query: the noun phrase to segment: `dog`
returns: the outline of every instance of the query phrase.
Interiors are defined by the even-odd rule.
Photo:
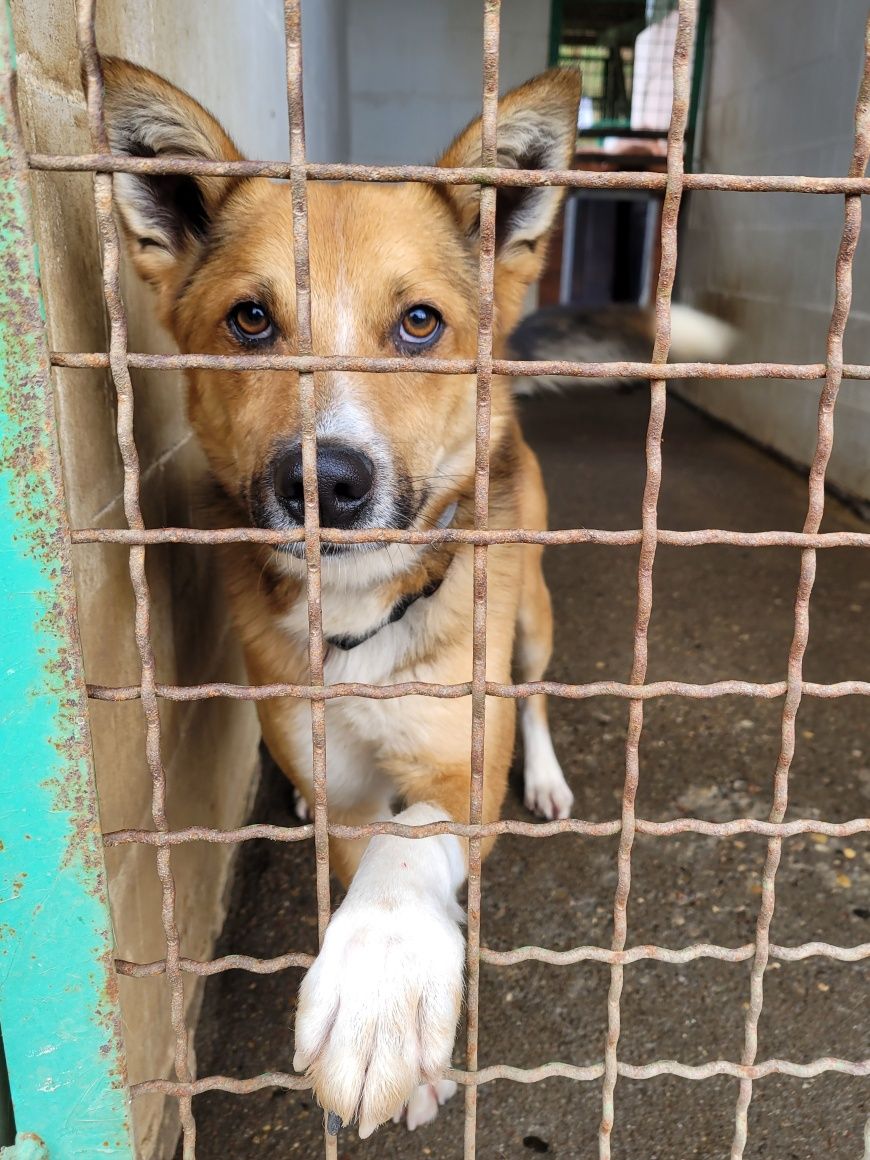
[[[467,874],[467,841],[449,834],[415,840],[380,834],[368,841],[331,839],[331,864],[348,889],[299,992],[293,1066],[306,1073],[322,1107],[366,1136],[401,1110],[410,1129],[431,1119],[456,1086],[446,1080],[463,993],[464,941],[456,896]],[[311,182],[308,189],[313,344],[316,355],[476,357],[478,314],[479,187]],[[290,185],[262,178],[116,175],[115,202],[132,265],[153,288],[159,315],[182,352],[236,355],[242,352],[296,352],[292,202]],[[332,372],[315,374],[319,520],[328,529],[472,527],[475,460],[475,378],[466,374]],[[322,547],[322,609],[326,681],[466,683],[472,670],[473,553],[470,544],[366,544]],[[335,822],[356,825],[391,819],[410,826],[469,818],[471,716],[468,698],[338,699],[326,703],[328,816]],[[189,419],[206,454],[221,500],[224,522],[296,533],[304,522],[298,375],[290,371],[188,371]],[[251,682],[308,684],[308,619],[302,546],[296,541],[277,548],[249,543],[222,550],[225,579]],[[150,71],[117,59],[104,59],[106,128],[113,153],[236,161],[241,155],[219,123],[192,98]],[[486,674],[491,682],[542,679],[552,651],[552,613],[538,545],[497,545],[488,549]],[[571,167],[581,80],[575,72],[557,68],[503,96],[498,111],[498,165],[522,170]],[[502,356],[529,288],[540,277],[564,190],[542,187],[498,190],[493,350]],[[496,377],[492,382],[489,524],[492,528],[546,529],[546,502],[539,465],[520,432],[510,381]],[[573,799],[550,741],[545,698],[539,694],[520,705],[526,806],[546,819],[569,817]],[[288,698],[256,702],[267,747],[310,807],[313,802],[311,717],[306,701]],[[514,748],[516,705],[512,698],[487,701],[483,821],[498,820]],[[476,120],[456,137],[439,164],[478,167],[481,124]]]
[[[655,336],[655,312],[628,302],[595,309],[585,309],[569,304],[545,307],[526,316],[513,331],[508,340],[508,356],[521,360],[583,362],[649,361]],[[683,303],[672,303],[670,310],[670,356],[673,361],[722,361],[737,341],[737,330],[727,323]],[[532,395],[539,387],[592,386],[630,386],[642,380],[591,377],[580,379],[554,375],[517,378],[514,385],[515,395]]]

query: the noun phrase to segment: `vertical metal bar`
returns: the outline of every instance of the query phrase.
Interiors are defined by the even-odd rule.
[[[697,0],[680,0],[673,66],[673,102],[667,150],[667,180],[661,224],[662,255],[656,295],[656,328],[652,363],[667,362],[671,325],[670,308],[677,263],[677,226],[683,186],[685,136],[689,105],[690,57],[697,13]],[[646,480],[643,497],[642,532],[638,578],[638,594],[631,684],[642,684],[646,677],[648,652],[648,630],[653,600],[653,568],[657,543],[657,506],[661,482],[662,461],[661,450],[667,398],[666,380],[652,380],[650,410],[646,441]],[[639,748],[644,716],[644,701],[636,698],[630,702],[620,840],[618,852],[618,877],[614,906],[613,952],[624,951],[627,937],[627,909],[631,880],[631,859],[635,830],[635,803],[639,777]],[[617,1077],[617,1050],[621,1021],[620,1007],[624,968],[621,961],[611,966],[599,1147],[599,1160],[610,1160],[615,1111],[614,1096]]]
[[[802,529],[806,534],[818,533],[824,512],[826,471],[833,445],[834,410],[843,372],[843,338],[851,304],[852,288],[852,265],[861,230],[861,195],[846,195],[843,226],[835,273],[835,300],[827,338],[825,384],[820,395],[816,447],[809,475],[807,515]],[[795,750],[796,718],[802,696],[803,660],[809,637],[809,607],[816,574],[816,548],[807,548],[801,553],[801,569],[795,604],[793,636],[788,659],[787,688],[781,723],[781,745],[774,776],[770,822],[783,822],[788,803],[788,778]],[[782,852],[782,837],[771,837],[768,842],[767,854],[762,876],[762,891],[756,927],[755,950],[750,979],[750,1001],[746,1018],[741,1062],[751,1066],[756,1059],[759,1021],[763,1003],[763,981],[770,954],[770,934],[775,904],[775,880]],[[870,155],[870,16],[865,29],[864,69],[856,105],[854,147],[849,176],[864,176]],[[753,1092],[753,1080],[741,1079],[735,1114],[735,1128],[731,1150],[731,1160],[742,1160],[748,1135],[748,1112]]]
[[[483,529],[488,523],[491,399],[493,347],[496,187],[483,186],[480,193],[480,210],[478,296],[478,325],[474,513],[474,528]],[[480,826],[483,814],[483,784],[485,765],[486,650],[487,596],[487,545],[473,546],[473,626],[470,824]],[[466,1067],[473,1072],[478,1066],[481,876],[481,840],[479,835],[469,839],[467,919],[467,1018]],[[482,117],[481,122],[481,166],[490,168],[497,162],[497,142],[500,0],[484,0]],[[466,1087],[464,1150],[465,1160],[475,1160],[478,1087],[472,1083]]]
[[[290,150],[297,335],[297,354],[312,354],[311,301],[307,205],[306,152],[304,123],[301,0],[285,0],[285,29],[287,72],[287,95],[290,132]],[[308,651],[311,686],[322,686],[324,678],[324,645],[322,627],[319,504],[317,473],[316,407],[314,373],[299,373],[299,386],[301,407],[305,551],[308,613]],[[326,766],[325,703],[321,698],[310,702],[311,713],[316,874],[319,940],[322,945],[331,912]],[[337,1138],[324,1131],[324,1149],[327,1160],[334,1160],[337,1154]]]
[[[141,530],[145,527],[141,509],[139,458],[134,436],[134,394],[127,362],[128,336],[126,312],[120,289],[120,240],[113,212],[113,180],[110,174],[94,174],[96,216],[103,252],[103,290],[110,323],[109,362],[117,399],[117,438],[123,466],[123,490],[125,515],[130,529]],[[150,591],[146,573],[144,544],[130,547],[129,572],[135,600],[134,631],[141,671],[141,701],[146,727],[146,758],[152,782],[151,810],[155,828],[163,834],[169,830],[166,808],[166,775],[162,760],[159,706],[155,688],[156,675],[150,625]],[[171,846],[158,845],[156,855],[157,872],[161,887],[161,917],[166,943],[166,976],[170,999],[170,1016],[174,1039],[174,1068],[178,1081],[186,1083],[193,1079],[184,1004],[183,974],[180,968],[180,938],[175,910],[176,888],[171,866]],[[95,34],[95,0],[77,0],[77,26],[79,49],[85,77],[89,124],[95,148],[102,153],[110,151],[104,121],[104,84]],[[190,1095],[178,1097],[184,1160],[195,1160],[196,1131]]]
[[[124,1046],[113,958],[113,944],[88,725],[87,704],[78,635],[68,527],[56,433],[57,428],[29,208],[27,163],[17,132],[13,95],[15,66],[8,7],[0,21],[0,250],[3,272],[0,284],[0,589],[3,611],[0,632],[0,714],[6,724],[0,779],[0,901],[0,1022],[19,1137],[16,1155],[44,1155],[46,1146],[54,1160],[107,1153],[132,1160]]]

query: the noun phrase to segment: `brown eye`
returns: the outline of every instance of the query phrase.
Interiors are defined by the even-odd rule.
[[[427,346],[435,342],[443,329],[443,318],[433,307],[418,303],[405,312],[400,322],[399,331],[399,338],[403,344],[414,347]]]
[[[274,333],[274,325],[266,309],[260,304],[254,301],[245,301],[235,305],[231,310],[227,319],[230,329],[240,341],[249,343],[266,341],[272,338]]]

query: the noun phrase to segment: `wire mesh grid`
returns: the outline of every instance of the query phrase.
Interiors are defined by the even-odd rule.
[[[820,532],[837,392],[843,377],[870,379],[870,366],[843,364],[843,335],[850,308],[852,263],[861,227],[861,194],[870,192],[865,172],[870,152],[870,23],[856,117],[852,163],[848,177],[774,177],[684,173],[683,161],[698,0],[680,0],[673,66],[673,101],[665,174],[503,170],[496,165],[500,0],[484,0],[482,157],[479,169],[449,169],[415,166],[312,165],[305,158],[300,0],[285,0],[288,104],[291,130],[290,164],[112,156],[103,118],[103,83],[95,36],[95,0],[77,0],[78,30],[94,153],[78,156],[30,155],[31,169],[94,172],[95,205],[103,252],[103,286],[111,327],[108,353],[52,352],[53,366],[109,367],[117,393],[117,436],[123,464],[126,529],[78,529],[72,542],[126,544],[135,603],[135,635],[141,670],[138,686],[89,686],[90,697],[106,701],[141,700],[146,726],[146,752],[152,783],[153,830],[131,829],[105,834],[107,846],[135,843],[156,847],[166,958],[152,963],[117,962],[118,972],[135,978],[166,974],[175,1047],[174,1077],[134,1084],[131,1095],[160,1092],[179,1101],[185,1160],[195,1158],[194,1095],[219,1090],[243,1095],[269,1086],[302,1089],[305,1077],[272,1071],[246,1078],[194,1077],[183,1003],[183,974],[206,976],[234,968],[264,974],[311,964],[303,953],[265,960],[239,954],[204,962],[182,957],[171,858],[172,846],[188,842],[315,841],[319,939],[330,918],[328,838],[392,833],[411,838],[450,833],[469,839],[466,1067],[449,1072],[466,1089],[465,1157],[475,1156],[478,1087],[497,1078],[529,1083],[555,1076],[603,1083],[598,1157],[610,1158],[617,1082],[667,1075],[696,1080],[725,1074],[739,1081],[731,1158],[744,1157],[753,1084],[772,1073],[811,1079],[827,1071],[870,1077],[870,1061],[823,1057],[801,1064],[785,1059],[758,1059],[758,1026],[764,998],[764,971],[771,959],[792,962],[818,955],[844,963],[870,959],[870,944],[848,947],[819,942],[784,947],[770,941],[777,872],[784,839],[804,832],[839,837],[870,832],[868,817],[837,823],[808,819],[785,821],[796,717],[802,697],[870,696],[870,681],[806,682],[802,672],[818,549],[870,546],[870,533]],[[299,343],[297,356],[141,355],[128,351],[126,315],[119,282],[120,242],[113,214],[112,172],[267,175],[291,181]],[[402,180],[481,186],[478,347],[475,360],[381,359],[312,356],[306,182],[337,179],[384,182]],[[498,186],[543,185],[663,190],[662,259],[655,304],[655,343],[650,363],[511,362],[492,358],[496,195]],[[835,274],[836,290],[824,364],[668,364],[671,295],[676,271],[678,218],[683,192],[693,188],[845,195],[845,217]],[[304,528],[295,535],[256,529],[144,528],[130,369],[144,367],[297,370],[303,417]],[[350,369],[389,374],[401,369],[477,375],[477,405],[474,528],[431,531],[338,531],[318,527],[314,371]],[[488,529],[490,387],[493,375],[637,376],[651,382],[641,528],[634,530],[573,529],[547,532]],[[823,379],[803,531],[672,531],[658,527],[657,503],[662,473],[661,449],[669,378],[756,378]],[[146,547],[158,543],[304,542],[307,576],[310,684],[247,686],[218,683],[174,687],[158,683],[150,635],[150,599],[145,567]],[[474,546],[473,661],[469,683],[324,684],[324,642],[321,624],[320,552],[322,543],[427,543],[437,540]],[[630,681],[568,684],[549,681],[504,685],[486,680],[487,547],[499,543],[640,545],[633,661]],[[801,563],[786,680],[762,684],[731,679],[703,685],[676,681],[646,682],[648,629],[652,607],[654,558],[658,544],[800,547]],[[230,831],[197,827],[172,831],[166,813],[166,779],[160,751],[160,701],[229,697],[253,700],[284,696],[310,701],[315,793],[314,823],[293,828],[254,824]],[[472,717],[470,820],[408,827],[390,821],[361,826],[330,825],[327,813],[325,703],[340,697],[394,698],[407,696],[470,697]],[[540,693],[575,699],[611,695],[630,701],[621,817],[604,823],[575,818],[549,823],[481,822],[486,697],[525,698]],[[745,818],[718,823],[690,817],[655,823],[635,815],[645,701],[668,696],[704,699],[728,695],[783,700],[781,746],[773,781],[773,804],[767,821]],[[612,946],[580,946],[560,952],[533,945],[495,953],[480,942],[481,839],[497,832],[541,838],[567,832],[592,837],[619,835]],[[769,839],[754,941],[738,948],[702,943],[682,948],[629,944],[627,916],[636,834],[668,836],[688,832],[721,838],[751,832]],[[611,966],[604,1059],[587,1067],[559,1061],[528,1069],[478,1065],[479,965],[528,961],[558,964],[601,962]],[[647,959],[677,964],[703,958],[752,963],[741,1061],[714,1060],[695,1067],[664,1059],[633,1065],[618,1057],[624,966]],[[325,1155],[336,1157],[335,1137],[324,1135]],[[870,1160],[870,1120],[865,1130],[865,1160]]]

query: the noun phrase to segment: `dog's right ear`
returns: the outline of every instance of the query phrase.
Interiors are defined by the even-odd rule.
[[[221,125],[193,98],[149,70],[118,58],[103,57],[106,130],[112,152],[137,157],[176,157],[216,160],[241,160],[241,155]],[[231,189],[240,182],[238,178],[214,176],[200,177],[119,173],[114,176],[115,203],[125,231],[129,251],[139,274],[160,289],[166,289],[189,255],[206,238],[213,217]]]

